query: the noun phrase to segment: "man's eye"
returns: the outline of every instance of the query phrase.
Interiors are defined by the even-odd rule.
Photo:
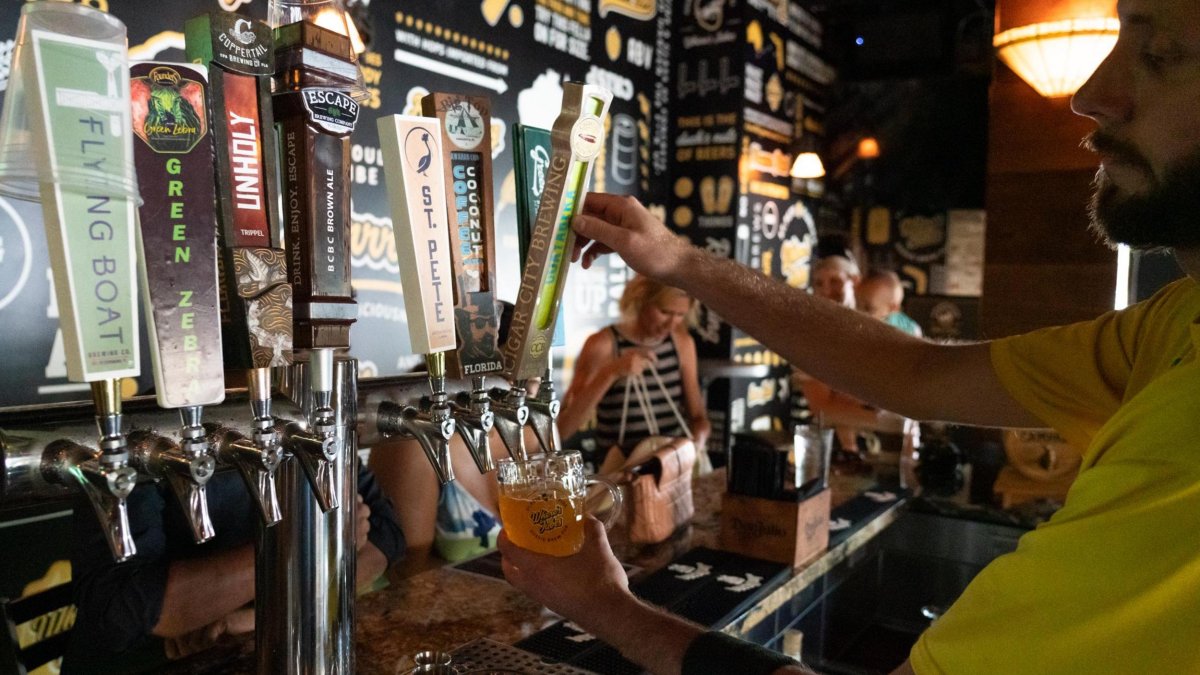
[[[1148,68],[1154,72],[1160,72],[1167,64],[1167,58],[1163,55],[1151,52],[1142,52],[1141,57],[1142,61]]]

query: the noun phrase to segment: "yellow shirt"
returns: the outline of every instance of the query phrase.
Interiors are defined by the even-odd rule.
[[[1011,396],[1085,452],[1082,468],[1061,510],[1040,527],[1022,537],[1015,552],[997,558],[978,575],[951,609],[922,635],[909,656],[917,674],[947,673],[1165,674],[1200,673],[1200,363],[1195,357],[1200,338],[1200,288],[1188,278],[1166,287],[1152,299],[1095,321],[1044,330],[992,343],[992,365]]]

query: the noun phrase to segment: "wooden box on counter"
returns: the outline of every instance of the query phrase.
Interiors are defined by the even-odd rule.
[[[752,497],[726,492],[722,497],[719,544],[722,549],[740,554],[792,565],[798,567],[824,552],[828,547],[831,491],[826,489],[800,502],[784,501]]]

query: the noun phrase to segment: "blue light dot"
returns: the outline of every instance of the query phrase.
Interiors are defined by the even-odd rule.
[[[855,41],[856,45],[861,46],[863,45],[865,41],[863,37],[859,36],[855,38]]]

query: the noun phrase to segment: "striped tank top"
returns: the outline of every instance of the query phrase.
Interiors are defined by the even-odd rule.
[[[618,356],[627,349],[640,347],[651,349],[657,358],[656,367],[665,388],[665,393],[648,369],[644,374],[650,409],[659,431],[659,435],[680,437],[685,434],[668,401],[668,396],[683,415],[685,409],[679,359],[674,340],[669,336],[656,346],[639,345],[621,335],[613,326],[608,328],[614,337]],[[616,380],[598,403],[596,414],[596,438],[599,448],[608,448],[617,444],[621,424],[622,412],[625,407],[626,378],[622,377]],[[634,387],[630,387],[624,438],[621,449],[626,455],[642,440],[650,436],[650,428]]]

